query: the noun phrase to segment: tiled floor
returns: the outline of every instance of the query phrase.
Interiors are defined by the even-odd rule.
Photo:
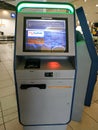
[[[13,43],[10,43],[6,44],[0,44],[0,130],[23,130],[22,126],[19,124],[18,119],[17,107],[15,93],[15,89],[13,77]],[[97,81],[95,88],[91,107],[84,107],[84,110],[82,118],[80,122],[71,121],[68,126],[67,129],[68,130],[98,130],[98,83]]]

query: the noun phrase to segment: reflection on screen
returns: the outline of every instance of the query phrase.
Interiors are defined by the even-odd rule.
[[[66,20],[64,19],[57,20],[56,18],[55,20],[53,19],[46,20],[40,19],[32,19],[28,18],[28,20],[26,17],[25,22],[25,27],[24,34],[25,32],[24,37],[25,37],[24,40],[24,51],[42,52],[65,52],[66,50]]]

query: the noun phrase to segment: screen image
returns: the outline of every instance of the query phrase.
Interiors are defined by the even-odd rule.
[[[68,48],[67,45],[67,27],[66,29],[67,25],[67,19],[44,19],[29,18],[25,17],[24,20],[24,38],[23,51],[30,52],[30,51],[33,52],[66,52]]]

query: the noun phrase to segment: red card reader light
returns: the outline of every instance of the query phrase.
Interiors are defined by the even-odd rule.
[[[51,61],[52,62],[48,62],[47,66],[51,69],[59,69],[61,65],[60,64],[59,62]]]

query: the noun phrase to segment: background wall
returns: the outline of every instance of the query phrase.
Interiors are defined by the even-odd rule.
[[[4,35],[14,35],[15,31],[15,18],[13,18],[11,17],[11,13],[16,13],[14,11],[6,10],[4,10],[0,9],[0,31],[4,32]]]
[[[0,31],[4,32],[4,35],[14,35],[15,31],[15,19],[0,19],[0,25],[1,23],[0,30]]]

